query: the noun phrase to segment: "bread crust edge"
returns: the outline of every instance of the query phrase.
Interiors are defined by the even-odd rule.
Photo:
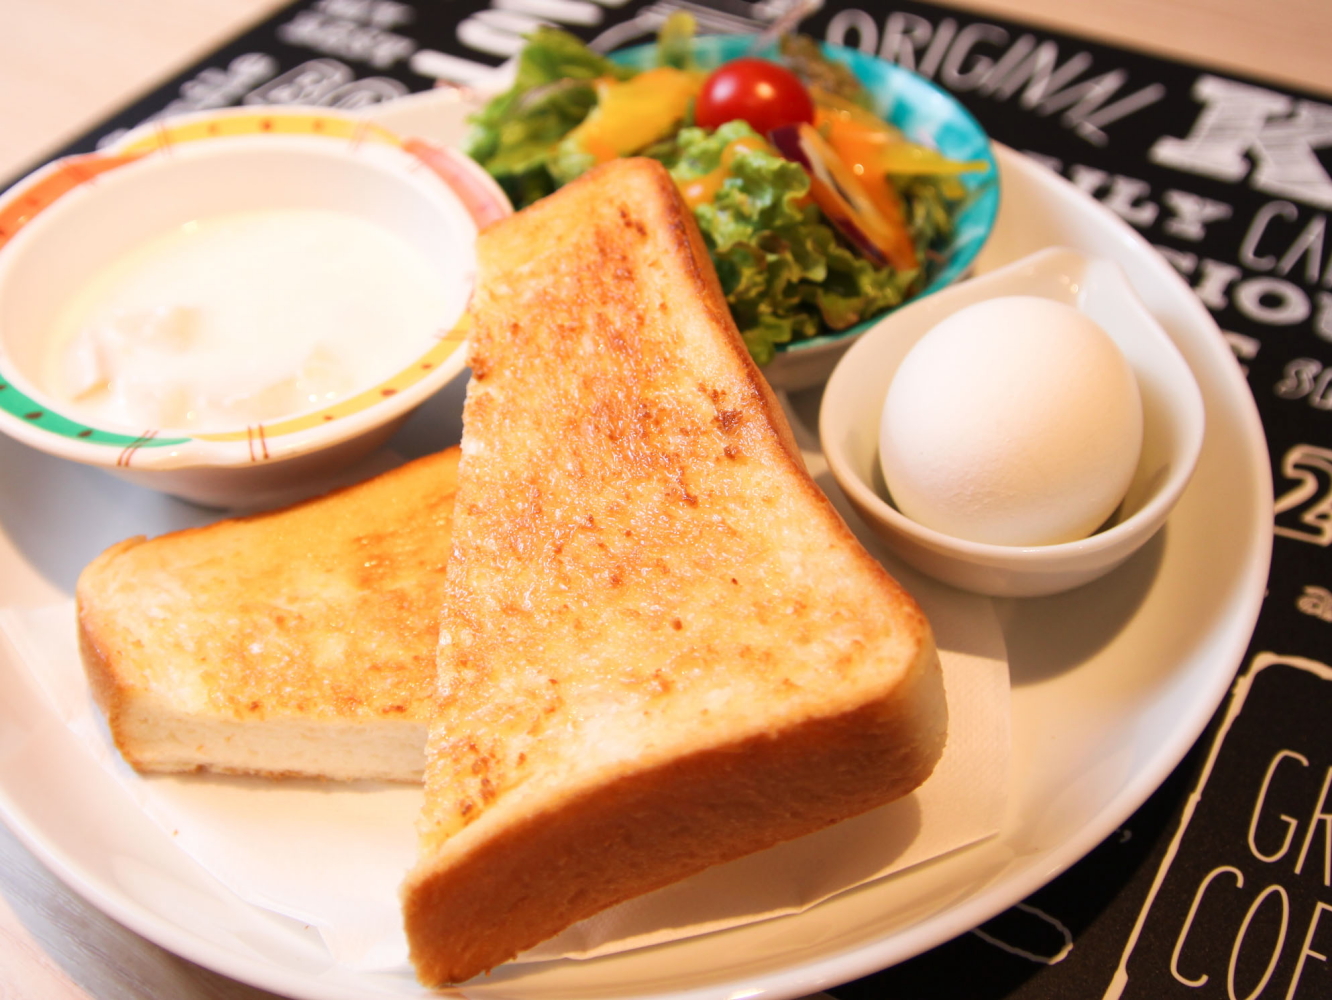
[[[146,536],[140,535],[123,540],[102,552],[81,573],[77,583],[75,596],[78,645],[80,656],[94,701],[104,714],[115,745],[127,762],[137,767],[129,742],[125,739],[121,723],[125,706],[131,692],[115,665],[114,657],[96,637],[103,631],[97,625],[98,613],[93,610],[87,595],[100,575],[121,555],[147,542]]]
[[[121,569],[121,559],[142,546],[172,545],[176,540],[227,536],[238,527],[288,523],[304,511],[319,512],[342,499],[372,489],[379,491],[402,490],[407,478],[424,470],[439,470],[445,478],[448,497],[456,495],[460,448],[452,446],[416,458],[364,480],[336,487],[322,494],[271,509],[226,517],[208,524],[173,531],[151,538],[139,534],[111,545],[92,560],[80,574],[75,588],[76,632],[80,658],[91,695],[104,716],[115,747],[129,766],[143,774],[179,774],[204,773],[329,781],[378,780],[415,783],[421,779],[418,772],[410,776],[325,774],[310,770],[241,767],[228,764],[199,763],[164,760],[141,747],[135,729],[136,714],[142,714],[144,701],[153,697],[141,682],[137,684],[133,656],[120,640],[115,606],[103,591]],[[154,711],[171,712],[170,705],[159,705]]]
[[[501,822],[494,837],[482,829],[465,829],[412,870],[402,888],[403,915],[413,963],[423,984],[436,987],[460,983],[488,971],[577,922],[624,901],[665,886],[716,865],[816,831],[907,795],[927,779],[942,756],[947,730],[947,710],[939,657],[928,632],[911,669],[892,690],[832,714],[804,719],[777,731],[755,734],[596,783],[515,821]]]

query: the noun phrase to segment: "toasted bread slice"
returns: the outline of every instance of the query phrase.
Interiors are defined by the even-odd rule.
[[[467,980],[606,907],[723,862],[858,814],[907,793],[929,776],[945,741],[946,707],[932,632],[917,605],[861,547],[805,471],[783,415],[735,329],[694,221],[666,171],[652,160],[615,160],[482,234],[459,486],[441,624],[439,713],[431,727],[419,860],[403,887],[405,925],[419,979],[433,985]]]
[[[438,623],[458,460],[456,448],[402,466],[366,482],[278,511],[233,519],[148,540],[132,538],[109,549],[84,569],[77,586],[80,643],[87,675],[122,755],[144,773],[204,771],[255,775],[420,781],[434,690]]]

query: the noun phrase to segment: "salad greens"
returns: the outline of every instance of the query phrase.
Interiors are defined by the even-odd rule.
[[[555,29],[539,28],[519,56],[513,87],[491,100],[473,119],[465,151],[497,179],[517,208],[555,191],[557,184],[548,169],[552,150],[565,135],[582,122],[597,104],[595,81],[600,78],[627,79],[634,73],[589,50],[576,36]]]
[[[735,149],[726,178],[711,201],[698,204],[694,214],[710,251],[732,313],[752,355],[760,365],[772,359],[777,344],[812,337],[826,328],[843,329],[902,301],[917,274],[876,267],[843,243],[815,205],[807,200],[810,178],[801,166],[765,148],[737,148],[731,144],[744,137],[759,137],[744,121],[732,121],[710,133],[698,128],[685,128],[677,135],[678,154],[668,166],[678,181],[690,181],[718,170],[725,149]]]
[[[656,158],[670,170],[691,203],[735,321],[753,358],[761,365],[771,360],[780,345],[848,327],[896,305],[923,285],[923,269],[877,266],[850,245],[810,199],[810,178],[802,166],[779,155],[745,121],[732,121],[711,132],[692,125],[692,99],[679,98],[682,87],[702,80],[691,56],[692,24],[672,19],[659,38],[658,69],[645,72],[664,76],[639,90],[676,93],[675,104],[657,115],[660,127],[642,124],[651,111],[633,96],[633,87],[614,87],[638,75],[589,50],[576,37],[554,28],[539,28],[530,36],[519,58],[516,82],[474,117],[465,150],[498,180],[516,206],[522,208],[596,165],[607,130],[632,120],[643,143],[627,151]],[[923,252],[948,232],[959,187],[949,179],[924,175],[893,179],[906,210],[905,223],[915,246]],[[848,70],[823,58],[816,45],[796,42],[787,50],[804,78],[847,101],[864,101],[860,85]],[[689,199],[689,184],[710,184],[707,198]],[[596,144],[587,132],[598,131]]]

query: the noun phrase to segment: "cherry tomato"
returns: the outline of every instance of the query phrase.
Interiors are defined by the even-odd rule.
[[[801,122],[813,123],[815,115],[814,104],[799,78],[782,66],[758,58],[741,58],[725,64],[712,72],[704,82],[695,104],[695,123],[710,130],[732,120],[744,119],[762,136],[777,127]]]

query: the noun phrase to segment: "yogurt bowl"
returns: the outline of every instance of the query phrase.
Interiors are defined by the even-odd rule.
[[[1204,438],[1204,408],[1201,394],[1185,359],[1137,296],[1117,264],[1069,249],[1049,248],[908,305],[886,317],[849,350],[826,385],[819,416],[821,445],[833,476],[859,515],[896,554],[917,568],[954,586],[994,596],[1015,597],[1046,595],[1074,588],[1104,575],[1125,561],[1156,533],[1190,481]],[[1111,518],[1087,538],[1044,545],[1005,545],[969,541],[929,528],[905,516],[892,502],[879,463],[879,418],[894,374],[911,348],[943,319],[974,303],[1007,295],[1040,296],[1073,306],[1091,318],[1113,339],[1134,373],[1142,402],[1142,447],[1128,490]]]
[[[210,506],[260,506],[310,492],[380,445],[410,413],[465,368],[465,311],[475,279],[475,239],[480,227],[512,211],[500,188],[467,157],[325,108],[235,109],[174,118],[141,126],[101,152],[53,161],[0,196],[0,430],[40,450],[105,469],[134,482]],[[170,243],[218,223],[211,243]],[[83,300],[109,303],[101,312],[69,313]],[[204,395],[222,400],[209,419],[201,419]],[[387,246],[396,254],[393,267],[374,267]]]

